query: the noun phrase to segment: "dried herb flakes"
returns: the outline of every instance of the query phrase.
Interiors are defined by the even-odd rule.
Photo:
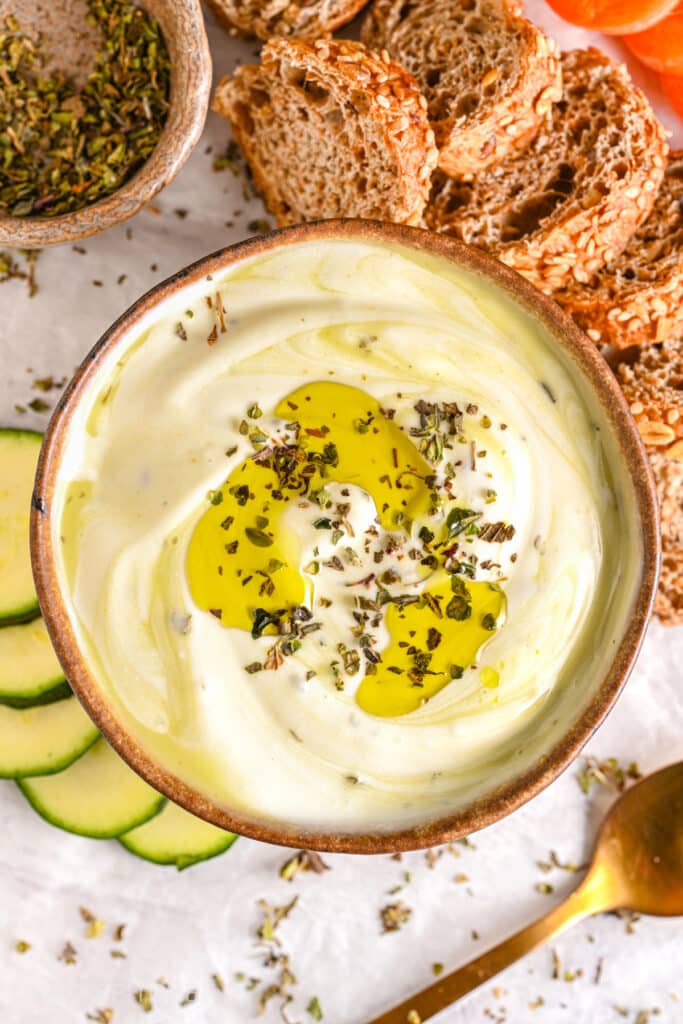
[[[134,1001],[147,1013],[152,1012],[153,1008],[152,994],[148,989],[141,989],[134,992]]]
[[[286,861],[280,869],[279,873],[280,877],[288,881],[292,881],[295,876],[302,872],[312,872],[316,874],[321,874],[330,869],[329,865],[323,861],[319,854],[313,851],[302,850]]]
[[[101,31],[102,41],[94,62],[94,68],[81,90],[61,70],[46,75],[43,47],[25,35],[16,19],[8,16],[0,32],[0,71],[3,83],[0,98],[0,211],[13,216],[53,216],[78,210],[115,191],[141,167],[156,147],[169,110],[170,80],[170,59],[157,21],[141,8],[124,0],[88,0],[89,21]]]
[[[324,1016],[319,1000],[317,996],[313,996],[310,1000],[306,1008],[307,1012],[312,1018],[316,1022],[322,1021]]]
[[[413,910],[401,901],[395,903],[387,905],[380,910],[380,916],[383,933],[397,931],[410,919]]]

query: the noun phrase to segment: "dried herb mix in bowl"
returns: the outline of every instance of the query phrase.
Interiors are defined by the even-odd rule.
[[[36,42],[25,35],[16,19],[9,16],[0,30],[0,212],[13,216],[54,216],[75,211],[116,191],[141,167],[155,149],[168,114],[170,87],[170,59],[158,22],[140,8],[123,0],[89,0],[89,22],[101,31],[102,41],[95,58],[94,67],[81,89],[63,72],[45,73],[45,53],[40,39]]]

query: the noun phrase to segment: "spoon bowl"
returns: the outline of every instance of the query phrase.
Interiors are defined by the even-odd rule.
[[[497,946],[376,1018],[369,1024],[402,1024],[425,1021],[581,919],[603,911],[622,909],[658,916],[683,916],[683,761],[653,773],[624,792],[611,808],[599,832],[588,872],[579,886],[567,899],[543,917],[505,940]]]
[[[683,915],[683,763],[677,763],[650,775],[626,791],[611,809],[599,833],[591,871],[604,875],[604,884],[611,892],[615,907],[626,907],[637,912],[660,916]]]

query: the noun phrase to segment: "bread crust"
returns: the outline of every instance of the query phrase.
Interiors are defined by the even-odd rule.
[[[239,67],[233,78],[223,78],[216,91],[212,108],[230,120],[234,134],[250,166],[256,186],[280,226],[308,220],[355,216],[415,225],[419,222],[429,193],[431,176],[438,155],[426,112],[426,102],[412,76],[386,56],[370,52],[358,41],[326,39],[322,40],[275,39],[262,48],[262,64]]]
[[[562,77],[557,44],[521,15],[518,0],[411,0],[375,0],[363,23],[361,38],[371,49],[384,49],[414,75],[427,99],[430,118],[439,150],[439,167],[450,176],[469,175],[500,162],[506,155],[530,142],[551,104],[562,97]],[[458,52],[466,51],[464,62],[458,63]]]
[[[648,218],[634,234],[619,257],[606,266],[586,285],[575,283],[568,288],[555,294],[555,298],[596,343],[608,344],[622,350],[635,344],[659,343],[683,333],[683,151],[671,154],[654,207]]]
[[[672,461],[660,455],[651,455],[651,461],[657,490],[662,536],[662,557],[660,579],[654,607],[655,615],[666,625],[683,625],[683,462]]]
[[[304,38],[315,38],[334,31],[351,21],[367,4],[368,0],[303,0],[296,2],[287,0],[206,0],[216,19],[230,34],[259,38],[265,41],[276,36],[298,36]]]
[[[671,339],[659,346],[654,345],[642,347],[635,362],[621,364],[617,370],[619,380],[644,443],[648,449],[668,458],[683,462],[683,340]]]
[[[448,178],[438,171],[424,220],[427,227],[489,250],[548,294],[569,286],[572,279],[586,284],[598,270],[621,252],[631,236],[650,213],[663,177],[668,149],[665,133],[641,91],[633,85],[624,66],[613,63],[607,56],[592,48],[563,54],[564,99],[547,113],[543,125],[524,154],[511,154],[498,166],[480,174],[473,180]]]

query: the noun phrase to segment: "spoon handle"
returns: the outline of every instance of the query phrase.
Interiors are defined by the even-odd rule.
[[[574,923],[589,915],[612,907],[614,901],[609,898],[609,888],[599,868],[591,870],[582,883],[566,900],[541,918],[509,937],[498,945],[374,1019],[370,1024],[420,1024],[488,980]]]

